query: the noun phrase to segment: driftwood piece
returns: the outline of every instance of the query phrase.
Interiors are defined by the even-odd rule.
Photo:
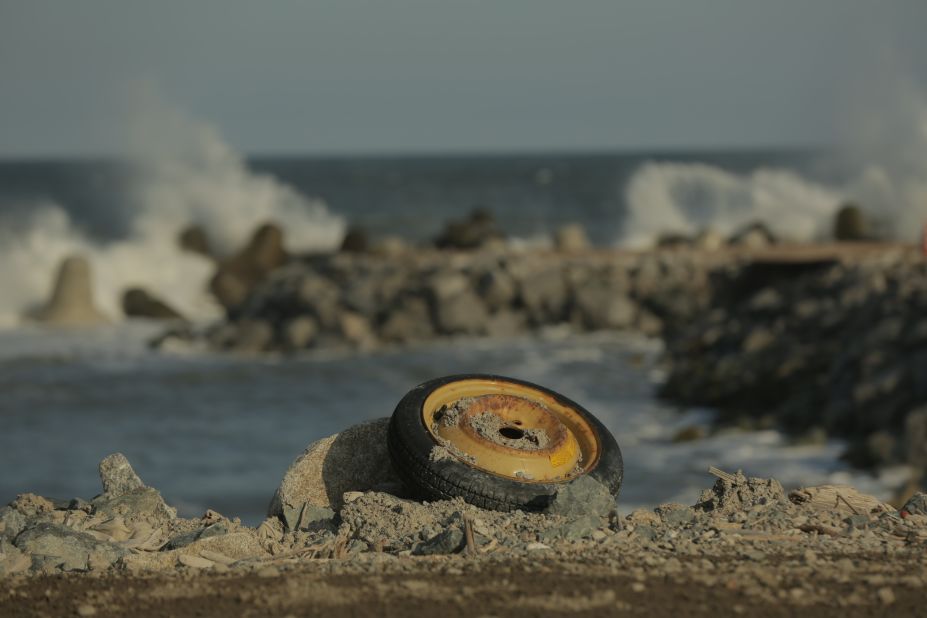
[[[850,485],[821,485],[812,487],[803,488],[789,492],[789,498],[792,503],[799,505],[808,506],[816,510],[839,511],[859,515],[867,515],[875,513],[892,512],[893,508],[874,497],[863,493]]]

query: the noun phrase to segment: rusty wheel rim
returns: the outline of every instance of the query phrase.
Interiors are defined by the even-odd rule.
[[[598,462],[600,447],[596,431],[581,413],[549,393],[515,382],[479,378],[461,380],[441,386],[427,397],[422,407],[422,421],[437,445],[444,447],[448,454],[478,469],[500,476],[524,482],[548,483],[569,481],[590,469]]]

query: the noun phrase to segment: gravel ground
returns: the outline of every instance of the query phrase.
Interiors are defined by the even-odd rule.
[[[845,486],[810,487],[787,495],[777,481],[712,470],[717,478],[694,505],[669,504],[617,517],[614,502],[591,477],[582,477],[544,513],[485,511],[458,500],[424,503],[380,491],[348,492],[339,511],[307,505],[291,520],[270,518],[254,529],[209,510],[201,519],[179,519],[155,490],[144,485],[121,455],[113,455],[100,464],[105,492],[90,501],[57,502],[27,493],[0,511],[0,616],[95,615],[177,616],[264,615],[540,616],[553,614],[686,616],[691,615],[819,616],[924,615],[927,583],[927,494],[917,494],[899,510]]]

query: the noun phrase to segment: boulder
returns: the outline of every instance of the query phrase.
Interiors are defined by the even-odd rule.
[[[489,309],[494,312],[511,307],[517,295],[517,287],[513,277],[501,268],[488,271],[481,275],[477,282],[477,290]]]
[[[269,504],[268,515],[292,520],[294,509],[301,511],[307,503],[310,507],[322,507],[339,511],[343,503],[343,493],[351,491],[365,491],[388,484],[396,485],[402,483],[393,471],[386,444],[389,419],[383,418],[350,427],[342,432],[314,442],[290,466]]]
[[[176,518],[176,510],[166,504],[157,489],[145,486],[124,455],[119,452],[105,457],[99,464],[99,472],[104,491],[101,495],[94,498],[91,502],[94,512],[108,515],[112,517],[123,516],[129,520],[144,519],[166,522]]]
[[[47,523],[39,523],[22,532],[16,539],[15,546],[23,552],[32,555],[34,565],[37,559],[43,564],[59,568],[64,571],[79,571],[107,568],[129,551],[115,544],[98,540],[90,534],[76,531],[62,525]]]
[[[590,248],[590,243],[584,227],[580,224],[576,223],[571,223],[563,226],[557,229],[554,236],[554,246],[558,251],[565,252],[578,252],[586,250]]]
[[[314,340],[318,332],[318,326],[316,322],[312,317],[303,315],[290,320],[283,328],[283,342],[286,348],[290,350],[299,350],[304,349],[310,346]]]
[[[342,252],[357,253],[363,253],[369,251],[370,244],[367,232],[363,228],[352,226],[348,229],[342,241],[340,249]]]
[[[840,207],[835,216],[834,223],[834,238],[839,241],[860,241],[865,240],[870,237],[870,233],[868,221],[859,206],[852,203],[845,203]]]
[[[258,228],[245,248],[230,258],[221,262],[210,284],[210,289],[220,303],[228,310],[234,310],[243,302],[256,284],[264,280],[270,272],[286,263],[288,256],[283,246],[283,232],[277,225],[267,223]]]
[[[133,317],[163,320],[184,320],[183,316],[177,311],[142,288],[129,288],[123,293],[122,304],[123,311],[127,317]]]
[[[182,250],[197,254],[213,260],[215,256],[213,252],[207,233],[203,227],[196,225],[191,225],[180,232],[178,239],[178,244]]]
[[[379,328],[379,335],[385,341],[402,343],[430,339],[434,334],[434,330],[428,303],[424,298],[416,296],[406,296],[401,299],[389,313]]]
[[[534,325],[545,325],[562,322],[566,317],[565,312],[568,295],[568,288],[562,271],[557,267],[553,266],[547,268],[529,269],[520,276],[515,275],[518,282],[519,296],[529,318]]]
[[[630,327],[634,322],[637,311],[636,304],[625,294],[604,282],[593,279],[578,287],[574,295],[575,310],[579,321],[587,330],[625,329]]]
[[[443,231],[434,242],[437,247],[443,249],[478,249],[495,240],[502,240],[505,236],[498,228],[492,213],[485,209],[477,208],[465,219],[449,222]]]
[[[725,243],[724,237],[718,232],[712,229],[706,229],[697,234],[694,240],[694,246],[699,249],[706,251],[715,251],[724,247]]]
[[[776,243],[777,239],[768,226],[761,222],[753,222],[742,227],[733,233],[729,240],[729,244],[751,249],[763,248]]]
[[[39,321],[54,325],[69,326],[90,326],[104,324],[109,321],[105,315],[96,308],[93,297],[92,273],[88,260],[81,256],[72,256],[63,260],[59,268],[51,297],[45,306],[35,313],[33,317]]]

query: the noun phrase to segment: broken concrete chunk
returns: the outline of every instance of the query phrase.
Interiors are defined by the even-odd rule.
[[[41,523],[27,529],[16,538],[15,545],[22,551],[35,557],[46,557],[50,559],[50,563],[64,571],[81,570],[89,570],[92,561],[94,568],[106,568],[127,553],[126,549],[115,544],[99,541],[90,534],[75,531],[61,525]]]
[[[146,487],[135,472],[125,456],[121,453],[114,453],[104,458],[99,465],[99,472],[103,487],[104,494],[113,497],[118,497]]]
[[[789,499],[793,504],[811,507],[816,510],[832,511],[833,510],[850,514],[862,514],[877,513],[893,511],[894,509],[872,496],[863,493],[849,485],[821,485],[813,487],[802,488],[789,493]]]
[[[91,501],[95,512],[113,516],[138,517],[136,516],[153,517],[158,520],[165,521],[176,519],[176,510],[166,504],[158,491],[147,486],[137,490],[114,497],[104,494]]]
[[[745,511],[755,507],[766,507],[786,503],[785,493],[781,484],[775,479],[751,478],[746,477],[741,471],[733,474],[716,471],[717,480],[712,489],[703,491],[693,509],[721,514]]]
[[[589,475],[583,475],[569,483],[562,486],[546,511],[549,514],[559,515],[575,519],[590,515],[607,518],[616,510],[616,502],[614,497],[605,486]]]
[[[464,543],[464,532],[460,528],[454,527],[450,527],[431,538],[417,545],[412,551],[413,555],[439,555],[455,553],[461,549]]]
[[[927,493],[918,492],[913,495],[904,505],[901,510],[911,515],[920,515],[927,516]]]

